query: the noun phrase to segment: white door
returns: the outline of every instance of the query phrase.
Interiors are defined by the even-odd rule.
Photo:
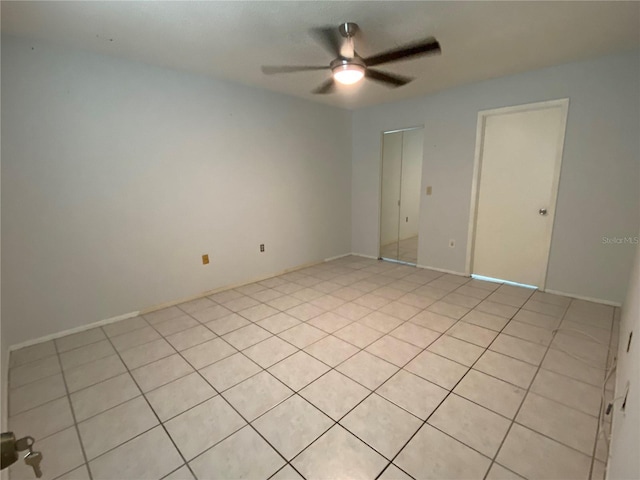
[[[557,101],[485,112],[481,112],[479,122],[480,149],[476,164],[477,184],[477,204],[471,273],[544,288],[551,239],[565,130],[568,100]]]

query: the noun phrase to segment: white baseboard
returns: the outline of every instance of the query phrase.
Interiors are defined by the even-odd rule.
[[[465,277],[470,277],[470,276],[463,272],[461,272],[445,269],[422,265],[415,265],[419,268],[431,270],[443,273],[451,274],[453,275]]]
[[[617,307],[621,307],[621,302],[614,302],[606,300],[591,297],[583,296],[571,293],[567,293],[555,290],[545,289],[544,292],[548,293],[577,299],[605,305]]]
[[[331,257],[324,259],[324,262],[327,262],[335,260],[346,257],[352,255],[352,253],[348,252],[350,253],[347,253]]]
[[[48,335],[9,346],[8,350],[13,351],[30,346],[49,341],[54,339],[88,330],[113,323],[137,316],[141,312],[132,312],[101,320],[65,330]]]

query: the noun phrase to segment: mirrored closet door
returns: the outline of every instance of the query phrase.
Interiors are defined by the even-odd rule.
[[[381,215],[380,224],[380,258],[390,260],[398,261],[415,265],[417,261],[419,213],[423,155],[423,127],[410,129],[391,131],[383,133],[382,154]]]

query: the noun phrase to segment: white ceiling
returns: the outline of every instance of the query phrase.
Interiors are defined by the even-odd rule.
[[[347,108],[354,108],[426,94],[463,84],[620,51],[635,49],[640,46],[640,2],[599,1],[595,2],[400,2],[396,1],[290,2],[273,1],[147,2],[90,2],[1,2],[2,32],[172,68],[200,73]],[[417,77],[411,84],[394,90],[368,81],[342,89],[334,95],[313,95],[309,92],[329,76],[326,72],[307,72],[267,77],[260,72],[263,64],[325,65],[333,58],[308,35],[309,28],[337,24],[352,20],[360,25],[363,34],[355,41],[358,52],[365,56],[433,35],[442,45],[442,55],[390,64],[379,69]]]

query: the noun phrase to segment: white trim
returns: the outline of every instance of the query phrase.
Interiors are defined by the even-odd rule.
[[[558,295],[591,302],[616,307],[620,307],[623,305],[619,302],[615,302],[602,299],[584,296],[571,293],[568,293],[550,289],[540,290],[548,293]]]
[[[445,269],[433,267],[422,265],[416,265],[416,267],[424,269],[427,269],[439,272],[444,273],[450,274],[458,276],[466,277],[470,278],[470,276],[463,272],[461,272]]]
[[[544,270],[544,275],[540,282],[539,289],[544,291],[548,272],[548,267],[555,214],[559,185],[569,106],[569,98],[553,100],[479,111],[478,115],[471,196],[466,258],[465,263],[465,275],[470,276],[472,272],[473,255],[475,240],[475,231],[476,227],[482,152],[483,148],[484,132],[487,117],[495,115],[501,115],[519,112],[532,111],[553,108],[560,108],[562,117],[560,126],[561,130],[556,149],[556,153],[553,182],[551,192],[551,196],[548,209],[551,214],[547,226],[548,239],[546,263]]]
[[[136,311],[120,315],[72,328],[48,335],[9,346],[9,352],[41,343],[42,343],[68,335],[88,330],[113,323],[130,318],[138,316],[140,312]]]
[[[327,258],[324,259],[323,262],[327,262],[335,260],[346,257],[353,254],[349,253],[346,253],[340,255],[334,256]]]

